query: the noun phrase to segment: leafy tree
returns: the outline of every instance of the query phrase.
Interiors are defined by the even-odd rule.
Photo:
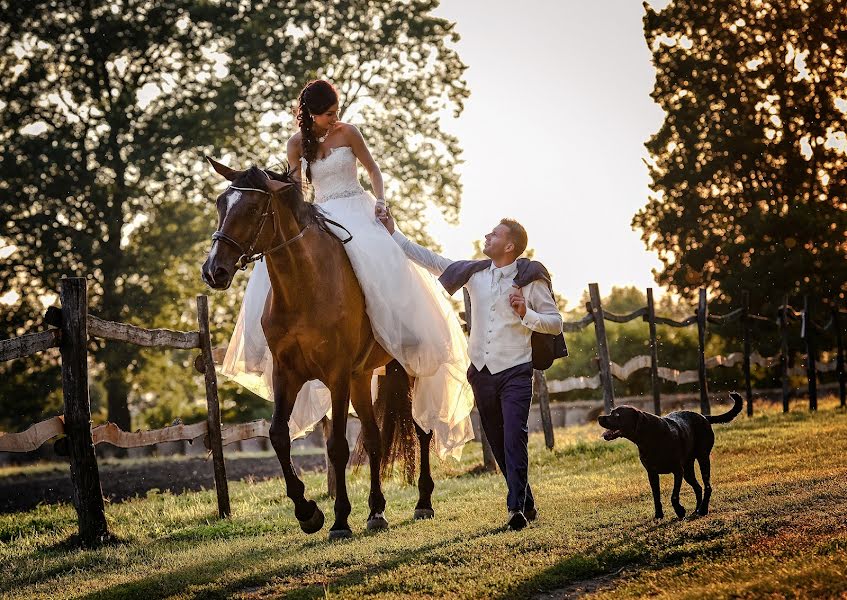
[[[91,312],[103,318],[151,326],[194,328],[194,295],[203,290],[198,272],[215,220],[210,200],[218,183],[202,160],[203,154],[227,155],[238,164],[272,164],[292,130],[291,102],[305,81],[316,76],[330,77],[341,91],[345,118],[361,128],[386,175],[395,213],[424,242],[422,207],[432,201],[452,220],[458,212],[460,187],[455,169],[460,153],[456,139],[440,130],[437,116],[445,106],[459,111],[468,92],[461,78],[465,67],[448,44],[458,39],[451,23],[431,16],[437,1],[225,2],[196,0],[0,2],[0,66],[6,74],[0,84],[0,190],[6,199],[1,206],[0,297],[17,294],[12,303],[0,304],[0,321],[10,336],[38,327],[46,294],[58,290],[61,275],[89,276]],[[108,343],[96,345],[97,374],[103,381],[110,419],[126,429],[130,426],[128,399],[156,382],[139,374],[147,367],[157,373],[163,391],[174,383],[167,377],[186,360],[154,361],[136,347]],[[241,296],[232,290],[213,299],[213,329],[228,336]],[[46,387],[56,387],[56,377],[36,359],[0,369],[25,369]],[[6,404],[15,392],[4,384],[0,404]]]
[[[664,265],[656,280],[683,296],[696,299],[697,287],[708,287],[714,310],[740,305],[741,289],[750,290],[752,311],[772,315],[785,294],[808,293],[828,299],[843,298],[847,279],[847,239],[847,163],[845,159],[846,67],[847,1],[718,0],[711,2],[673,0],[660,12],[645,4],[644,30],[656,71],[656,84],[652,96],[667,114],[662,127],[647,143],[653,195],[632,221],[649,249],[657,251]]]

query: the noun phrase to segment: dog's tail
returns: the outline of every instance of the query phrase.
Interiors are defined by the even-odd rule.
[[[743,405],[743,400],[741,395],[735,392],[730,392],[730,397],[733,399],[734,403],[733,407],[727,412],[719,415],[711,416],[705,416],[710,423],[726,423],[730,422],[742,411]]]

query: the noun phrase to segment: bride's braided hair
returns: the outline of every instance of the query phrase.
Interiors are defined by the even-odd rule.
[[[302,155],[306,161],[306,176],[309,182],[312,182],[311,171],[311,164],[318,156],[319,142],[312,128],[314,123],[312,114],[321,114],[338,102],[338,95],[334,87],[329,82],[322,80],[313,80],[306,84],[300,93],[297,115],[297,122],[300,128],[302,139]]]

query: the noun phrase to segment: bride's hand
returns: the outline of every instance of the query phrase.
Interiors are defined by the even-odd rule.
[[[384,212],[384,216],[378,217],[379,221],[384,225],[387,230],[389,234],[393,234],[395,230],[395,223],[390,211],[386,208]]]
[[[378,200],[375,206],[375,216],[378,220],[383,221],[388,214],[388,210],[386,202],[383,200]]]

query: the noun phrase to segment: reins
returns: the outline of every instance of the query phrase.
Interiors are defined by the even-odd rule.
[[[269,216],[273,217],[275,213],[271,206],[273,194],[264,189],[249,187],[239,187],[230,185],[227,189],[257,192],[268,196],[268,200],[264,207],[258,227],[250,245],[246,251],[238,241],[227,235],[221,230],[216,230],[211,237],[212,241],[221,241],[229,244],[235,248],[240,254],[235,266],[240,270],[245,270],[249,264],[267,255],[282,249],[300,240],[312,224],[308,224],[295,236],[287,240],[283,236],[283,241],[269,249],[254,254],[254,249],[266,221]],[[354,236],[341,224],[322,215],[316,215],[320,227],[338,239],[343,244],[348,243]],[[348,238],[342,239],[327,227],[327,223],[335,226],[346,232]],[[276,220],[272,219],[274,231],[273,238],[277,238]],[[263,170],[260,171],[270,180],[270,176]]]

